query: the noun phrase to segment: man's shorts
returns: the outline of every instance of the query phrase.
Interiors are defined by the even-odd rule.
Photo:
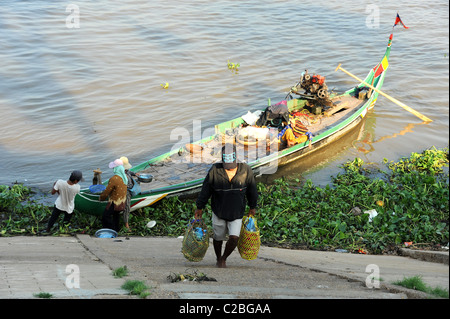
[[[217,241],[222,241],[227,239],[226,237],[227,233],[230,236],[235,236],[239,237],[241,229],[242,221],[242,219],[237,219],[232,221],[228,221],[218,218],[213,212],[212,217],[212,223],[214,235],[213,238]]]

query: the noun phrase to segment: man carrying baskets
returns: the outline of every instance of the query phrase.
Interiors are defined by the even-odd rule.
[[[202,189],[196,202],[195,219],[202,219],[202,211],[211,196],[211,207],[213,211],[212,218],[213,234],[213,243],[214,249],[217,259],[217,266],[220,268],[225,268],[227,258],[237,246],[246,205],[246,199],[248,200],[249,210],[249,216],[254,216],[256,209],[258,197],[255,178],[252,169],[245,163],[238,163],[235,144],[226,144],[222,149],[222,162],[214,164],[209,171],[203,183]],[[222,245],[228,233],[229,237],[222,255]]]

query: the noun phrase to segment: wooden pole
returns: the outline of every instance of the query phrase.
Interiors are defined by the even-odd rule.
[[[352,77],[361,83],[367,86],[396,104],[400,106],[406,110],[420,118],[422,120],[426,122],[432,122],[432,120],[411,108],[403,103],[383,92],[370,84],[367,83],[362,80],[349,72],[341,67],[341,64],[339,64],[336,69],[335,71],[340,70]]]

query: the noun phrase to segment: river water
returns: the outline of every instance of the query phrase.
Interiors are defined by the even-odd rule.
[[[320,185],[339,172],[341,164],[358,156],[367,162],[380,162],[384,158],[394,160],[431,147],[448,147],[449,140],[449,1],[360,1],[253,1],[162,1],[158,0],[110,1],[23,1],[1,0],[0,5],[0,184],[10,184],[16,181],[48,192],[55,179],[66,179],[74,168],[82,170],[86,178],[81,187],[90,186],[94,169],[101,168],[106,179],[112,175],[107,163],[121,156],[127,156],[132,164],[137,164],[171,149],[179,138],[170,132],[178,127],[193,133],[193,120],[200,120],[202,129],[266,106],[269,98],[274,102],[281,101],[304,69],[326,76],[328,88],[341,92],[357,84],[353,78],[335,69],[338,64],[361,78],[382,59],[397,12],[409,29],[395,26],[390,63],[382,91],[432,119],[428,124],[381,96],[362,126],[345,140],[318,154],[312,160],[297,162],[279,174],[303,174]],[[241,64],[237,72],[227,67],[227,61]],[[169,83],[167,90],[160,85]]]

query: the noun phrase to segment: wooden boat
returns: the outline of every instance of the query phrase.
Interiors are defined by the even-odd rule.
[[[275,128],[254,128],[267,130],[264,139],[264,133],[250,139],[242,134],[243,130],[249,127],[242,116],[219,124],[215,126],[215,134],[182,147],[177,146],[168,152],[131,168],[133,172],[153,175],[153,180],[149,183],[140,183],[141,193],[131,198],[131,211],[151,205],[165,197],[178,195],[199,190],[208,171],[213,163],[220,161],[220,152],[222,145],[226,142],[236,143],[237,148],[238,160],[245,162],[252,167],[256,174],[269,173],[279,166],[287,164],[326,146],[339,138],[357,126],[377,101],[378,93],[367,88],[364,84],[360,84],[343,93],[330,95],[331,104],[319,115],[309,114],[303,118],[307,121],[307,127],[313,136],[311,141],[306,140],[289,148],[279,148],[278,143],[275,138],[279,130]],[[83,189],[75,200],[75,207],[79,212],[101,216],[107,203],[106,201],[99,201],[99,194],[93,194],[87,189]],[[364,81],[380,90],[383,84],[389,58],[392,36],[391,36],[385,53],[380,63],[370,70]],[[302,112],[308,104],[308,98],[301,96],[285,101],[290,112],[298,111]]]

